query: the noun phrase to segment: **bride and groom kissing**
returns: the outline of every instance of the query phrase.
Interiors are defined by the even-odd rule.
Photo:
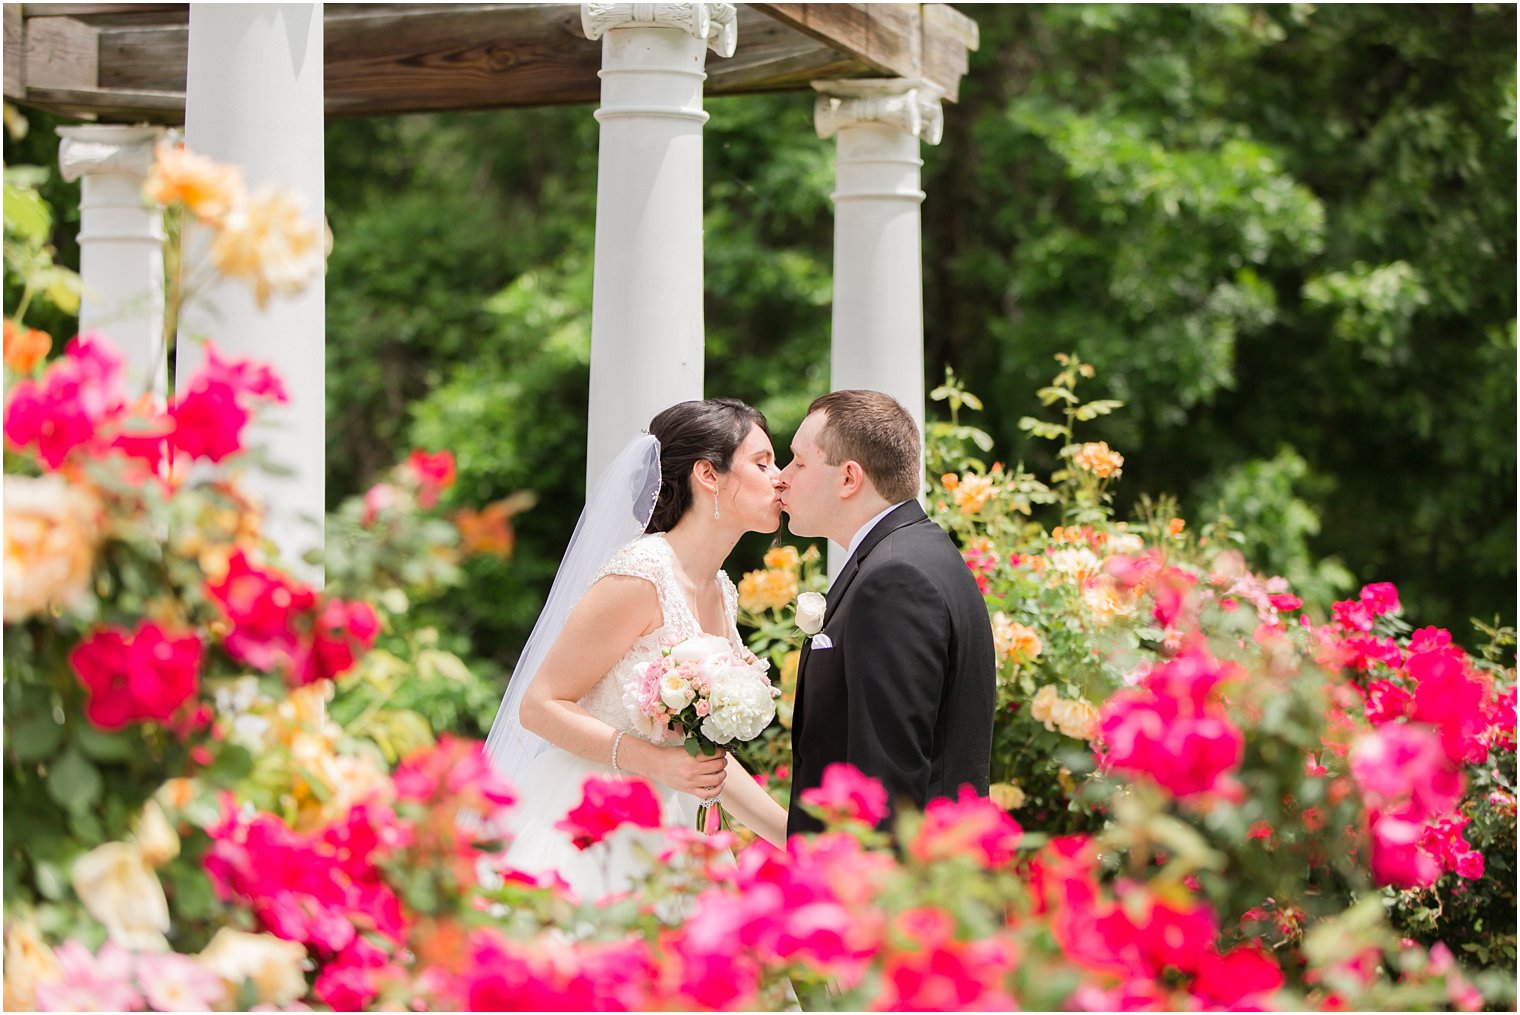
[[[661,411],[594,484],[543,611],[524,648],[486,745],[493,763],[522,794],[506,864],[527,874],[556,874],[583,900],[624,891],[642,874],[643,855],[658,855],[665,843],[659,830],[622,828],[595,857],[582,852],[558,823],[580,803],[585,778],[623,773],[647,779],[660,795],[665,827],[693,826],[700,803],[720,797],[729,814],[780,848],[789,835],[823,828],[797,801],[836,763],[847,763],[884,784],[891,807],[956,796],[963,785],[988,792],[996,664],[989,618],[974,579],[950,537],[925,515],[917,500],[921,482],[920,431],[906,408],[880,392],[845,389],[815,399],[791,443],[791,459],[783,469],[777,462],[764,415],[736,398],[683,402]],[[793,535],[828,538],[848,551],[847,562],[832,584],[820,629],[803,644],[793,716],[792,806],[783,809],[729,753],[695,754],[646,734],[637,704],[640,669],[679,642],[706,636],[725,640],[737,656],[747,652],[736,628],[737,593],[721,566],[743,533],[777,531],[784,511]]]

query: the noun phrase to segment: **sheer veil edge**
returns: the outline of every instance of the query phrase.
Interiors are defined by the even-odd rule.
[[[630,442],[605,469],[592,488],[551,587],[548,599],[521,653],[488,736],[485,751],[495,770],[518,784],[528,764],[548,746],[548,741],[522,728],[519,715],[521,701],[570,614],[595,579],[599,570],[616,551],[645,532],[660,489],[660,447],[658,439],[645,432]]]

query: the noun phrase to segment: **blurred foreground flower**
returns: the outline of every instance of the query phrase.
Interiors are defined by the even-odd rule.
[[[29,477],[9,474],[4,477],[4,622],[16,623],[53,605],[70,606],[87,595],[104,513],[99,500],[84,486],[68,483],[60,476]]]
[[[46,356],[52,345],[52,338],[47,332],[27,327],[6,317],[3,323],[3,357],[5,365],[18,374],[30,374]]]

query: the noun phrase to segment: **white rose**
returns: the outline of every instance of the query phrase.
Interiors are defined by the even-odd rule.
[[[77,894],[91,914],[105,926],[111,939],[128,950],[163,951],[169,947],[164,936],[170,926],[167,902],[161,885],[136,843],[107,842],[78,858],[72,867],[72,883]]]
[[[670,652],[670,659],[677,664],[687,662],[699,662],[712,655],[729,652],[731,647],[726,639],[710,635],[705,635],[684,641],[672,648]]]
[[[661,701],[674,713],[678,713],[693,701],[695,692],[687,679],[676,673],[672,672],[663,677],[660,684],[660,693]]]
[[[304,996],[307,988],[303,967],[305,948],[298,942],[283,940],[264,933],[255,934],[222,927],[196,959],[203,967],[225,980],[234,989],[246,981],[253,984],[260,1003],[282,1008]]]
[[[735,739],[743,741],[754,740],[770,723],[776,714],[770,683],[746,666],[733,666],[724,669],[715,675],[709,697],[710,710],[701,727],[703,734],[716,743],[725,744]]]
[[[813,592],[805,592],[798,596],[795,615],[795,622],[798,628],[808,635],[815,635],[822,629],[827,603],[824,595]]]

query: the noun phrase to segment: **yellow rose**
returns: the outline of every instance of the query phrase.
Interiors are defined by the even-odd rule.
[[[305,995],[307,986],[303,968],[305,949],[300,943],[281,939],[265,933],[249,933],[222,926],[196,959],[204,968],[227,981],[229,999],[244,982],[252,983],[259,1003],[281,1009]]]
[[[1098,726],[1098,711],[1093,705],[1082,699],[1061,699],[1051,708],[1051,719],[1064,735],[1077,739],[1090,740],[1096,735]]]
[[[107,929],[110,939],[128,950],[161,951],[168,947],[165,935],[170,925],[167,903],[162,887],[139,846],[135,843],[107,842],[78,858],[72,868],[71,879],[76,893],[90,913]]]
[[[798,592],[798,578],[794,571],[769,568],[745,573],[738,587],[739,604],[745,609],[752,612],[760,612],[770,609],[781,609],[792,603]]]
[[[317,220],[308,215],[304,202],[294,193],[273,188],[264,188],[246,204],[233,210],[226,218],[212,245],[211,258],[218,270],[228,277],[245,280],[252,285],[256,303],[262,309],[274,292],[290,295],[298,294],[315,277],[324,271],[326,254],[330,246],[330,235],[324,223],[319,229]]]
[[[1050,721],[1053,708],[1060,699],[1059,695],[1055,687],[1051,685],[1043,685],[1037,692],[1031,703],[1030,715],[1036,721],[1044,723],[1050,729]]]
[[[4,584],[3,619],[8,623],[18,622],[55,604],[70,605],[88,594],[103,510],[94,494],[68,483],[58,474],[38,478],[7,474],[4,479]]]
[[[1134,614],[1138,606],[1138,590],[1123,590],[1108,576],[1101,575],[1084,584],[1081,595],[1084,603],[1100,623],[1107,624],[1120,617],[1127,617]]]
[[[779,685],[782,693],[776,702],[777,716],[784,728],[791,730],[797,685],[797,680],[801,654],[800,650],[794,650],[787,653],[782,661]]]
[[[767,551],[764,557],[764,563],[767,568],[778,569],[794,569],[798,567],[800,562],[800,555],[796,548],[791,546],[776,546]]]
[[[3,1000],[5,1011],[35,1011],[35,990],[39,984],[58,980],[62,975],[62,969],[52,950],[43,940],[30,920],[14,920],[5,927]]]
[[[1024,792],[1017,783],[994,783],[989,788],[989,797],[997,806],[1006,811],[1012,811],[1022,806],[1026,798]]]

